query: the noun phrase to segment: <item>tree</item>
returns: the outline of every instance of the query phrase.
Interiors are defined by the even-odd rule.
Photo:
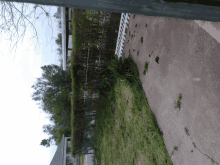
[[[63,62],[62,49],[62,33],[59,33],[57,39],[56,38],[55,42],[58,46],[57,52],[58,51],[59,60],[62,66]]]
[[[55,18],[60,19],[61,19],[61,6],[58,6],[57,9],[57,11],[54,15]]]
[[[53,139],[55,138],[51,137],[47,139],[43,139],[40,144],[41,145],[46,147],[46,148],[51,146],[52,142],[51,144],[52,140]],[[55,145],[54,143],[53,145]]]
[[[32,87],[35,91],[32,96],[32,99],[35,101],[46,101],[43,103],[48,103],[48,101],[56,101],[53,99],[60,98],[56,97],[60,94],[61,94],[61,89],[68,88],[70,84],[71,80],[71,78],[67,76],[66,72],[59,66],[55,65],[46,65],[41,67],[42,71],[43,69],[42,77],[38,78],[37,77],[37,81]],[[44,111],[44,107],[42,107],[43,109]]]
[[[57,146],[60,142],[64,133],[66,137],[71,135],[71,129],[70,125],[71,121],[71,103],[69,99],[69,93],[68,88],[70,84],[71,80],[67,75],[65,71],[59,66],[55,65],[45,65],[40,68],[43,70],[41,78],[37,78],[37,82],[31,87],[35,90],[32,95],[32,99],[36,101],[41,103],[41,107],[43,111],[51,115],[50,117],[50,121],[54,121],[55,125],[45,125],[43,128],[43,132],[53,136],[49,137],[49,139],[43,139],[41,143],[41,145],[48,147],[51,143],[51,140],[55,140]]]
[[[55,121],[55,124],[53,125],[50,124],[46,125],[43,126],[43,132],[49,135],[52,135],[47,139],[43,139],[40,144],[41,145],[46,147],[50,147],[51,145],[55,145],[57,146],[61,142],[63,134],[66,136],[71,136],[70,118],[69,120],[65,120],[65,119],[61,117],[63,116],[56,116],[57,118],[62,119],[63,119],[62,122],[64,123],[62,123],[59,121]],[[54,141],[55,141],[55,144],[51,143]],[[67,115],[70,116],[70,114]]]
[[[57,52],[58,50],[58,55],[60,63],[60,64],[63,68],[63,63],[62,48],[62,33],[59,33],[56,40],[55,39],[55,43],[58,45]],[[57,8],[57,12],[53,15],[58,21],[58,27],[60,31],[62,30],[61,21],[61,6],[58,6]]]
[[[57,9],[57,11],[54,15],[54,16],[58,21],[58,27],[61,31],[62,28],[61,23],[61,6],[58,6]]]
[[[35,90],[33,94],[32,95],[32,99],[37,102],[38,105],[42,105],[39,107],[45,112],[50,114],[53,113],[58,113],[58,111],[63,110],[69,110],[71,105],[70,101],[68,100],[69,96],[69,93],[68,88],[70,88],[70,86],[71,78],[67,76],[66,72],[56,65],[46,65],[41,67],[42,71],[43,69],[42,77],[38,78],[37,77],[37,81],[34,85],[30,86]]]
[[[53,139],[55,141],[57,141],[58,137],[56,134],[56,125],[52,125],[51,124],[47,125],[44,125],[43,128],[43,132],[48,134],[49,135],[53,135],[51,136],[47,139],[43,139],[40,144],[41,145],[46,147],[50,147],[52,140]]]
[[[28,25],[31,25],[34,31],[33,37],[36,38],[38,43],[39,43],[38,35],[37,30],[35,27],[35,22],[42,14],[47,16],[46,17],[48,18],[48,22],[50,25],[51,28],[52,26],[49,22],[52,22],[51,19],[49,12],[45,10],[45,6],[37,4],[31,4],[35,6],[33,6],[33,10],[28,13],[27,12],[27,8],[30,9],[30,4],[19,1],[17,1],[21,3],[14,3],[10,1],[0,1],[1,7],[1,15],[0,21],[1,19],[0,26],[1,34],[8,34],[6,35],[10,38],[6,39],[11,41],[12,42],[10,43],[15,42],[15,43],[12,48],[11,51],[15,48],[17,49],[17,43],[22,42],[24,37],[25,36]],[[36,11],[39,7],[42,11],[42,13],[37,16],[36,15]],[[34,14],[34,20],[32,19],[31,18],[32,14]]]
[[[58,46],[62,46],[62,34],[60,33],[59,32],[58,37],[55,41]]]

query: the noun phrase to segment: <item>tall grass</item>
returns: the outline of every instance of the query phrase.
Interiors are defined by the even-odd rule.
[[[146,97],[139,77],[139,73],[137,67],[130,54],[123,62],[121,58],[111,60],[111,64],[106,67],[106,69],[110,74],[105,75],[107,78],[102,81],[108,86],[110,84],[109,88],[104,100],[100,102],[96,119],[96,124],[94,134],[94,143],[95,155],[99,163],[103,165],[108,164],[126,164],[130,165],[137,164],[142,160],[141,164],[156,165],[154,164],[163,165],[171,165],[172,163],[163,140],[163,138],[159,127],[157,124],[155,116],[151,110]],[[140,157],[143,156],[143,161]]]

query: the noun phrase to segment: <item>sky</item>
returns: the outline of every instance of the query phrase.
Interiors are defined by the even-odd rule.
[[[42,72],[40,67],[44,65],[56,64],[59,65],[59,63],[56,49],[58,48],[55,41],[59,32],[58,24],[55,18],[53,18],[53,14],[57,11],[57,7],[51,6],[46,6],[45,10],[50,11],[51,18],[51,22],[48,23],[48,20],[45,15],[41,15],[35,23],[35,27],[37,30],[39,41],[39,45],[36,39],[33,38],[33,29],[29,24],[23,42],[18,42],[16,52],[11,50],[11,41],[7,41],[8,37],[1,32],[0,37],[0,64],[1,76],[0,87],[1,109],[0,124],[1,134],[0,138],[1,146],[1,164],[8,165],[17,164],[28,165],[32,164],[33,165],[49,165],[56,150],[55,146],[48,148],[40,145],[41,140],[48,139],[49,135],[43,133],[43,125],[51,124],[50,123],[48,116],[36,105],[31,96],[34,91],[31,87],[35,82],[37,77],[41,77]],[[42,11],[41,9],[37,9],[37,17]],[[32,4],[30,4],[30,9],[33,9]],[[34,14],[32,16],[34,19]]]

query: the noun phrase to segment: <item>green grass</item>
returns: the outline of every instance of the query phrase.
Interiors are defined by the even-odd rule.
[[[193,141],[193,146],[196,147],[195,143]]]
[[[84,163],[85,155],[80,155],[79,158],[79,165],[84,165]]]
[[[145,65],[145,67],[143,73],[145,76],[146,72],[147,70],[148,72],[148,64],[150,63],[146,62]]]
[[[86,10],[86,18],[91,21],[92,21],[92,10]],[[99,22],[98,19],[94,18],[93,17],[94,22],[98,22],[97,23]],[[98,11],[94,11],[94,16],[98,14],[99,12]]]
[[[162,136],[154,115],[150,108],[140,81],[138,70],[136,64],[129,62],[126,57],[123,62],[128,64],[123,66],[127,72],[121,71],[121,74],[117,73],[113,82],[114,82],[108,96],[99,106],[103,108],[98,114],[94,135],[95,138],[94,142],[94,146],[98,160],[101,165],[112,164],[123,164],[130,165],[137,164],[141,160],[141,164],[154,165],[171,165],[172,163],[168,153]],[[141,158],[142,154],[143,161]],[[120,65],[118,64],[114,66]]]
[[[176,107],[177,108],[181,109],[179,108],[181,108],[181,102],[180,102],[182,98],[182,96],[183,95],[179,94],[178,101]]]
[[[123,51],[122,58],[123,60],[125,57],[125,53]]]
[[[186,134],[190,134],[188,132],[188,129],[186,127],[185,130]]]

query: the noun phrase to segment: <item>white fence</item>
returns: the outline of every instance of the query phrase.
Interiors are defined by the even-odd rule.
[[[121,16],[120,24],[119,28],[117,41],[115,54],[120,58],[122,56],[122,52],[124,47],[125,33],[125,29],[127,28],[127,24],[129,21],[130,13],[125,13],[127,14],[122,13]]]

